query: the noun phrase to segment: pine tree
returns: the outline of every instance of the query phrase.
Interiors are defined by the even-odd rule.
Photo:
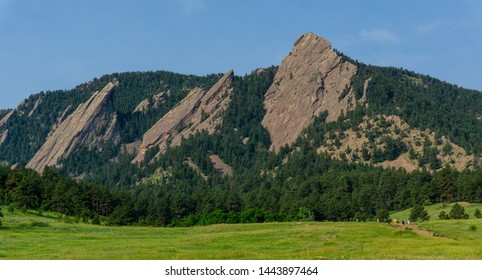
[[[410,213],[409,219],[412,221],[418,221],[416,220],[424,221],[429,219],[431,217],[427,214],[429,213],[424,209],[424,207],[418,204],[415,204]]]
[[[449,215],[450,217],[450,219],[468,219],[469,215],[466,213],[465,212],[465,208],[460,205],[457,203],[455,203],[455,204],[452,208]]]

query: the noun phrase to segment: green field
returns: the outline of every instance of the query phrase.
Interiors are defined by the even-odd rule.
[[[10,214],[4,206],[2,210],[5,216],[2,220],[3,225],[0,229],[0,259],[204,259],[335,259],[482,259],[482,219],[472,218],[468,220],[432,220],[418,224],[421,228],[434,232],[436,237],[421,236],[409,229],[404,229],[399,226],[372,222],[322,222],[276,223],[229,225],[215,225],[202,227],[180,228],[124,227],[95,226],[81,223],[66,223],[57,219],[56,213],[45,213],[40,217],[34,212],[22,213],[18,211]],[[404,212],[391,214],[394,218]]]

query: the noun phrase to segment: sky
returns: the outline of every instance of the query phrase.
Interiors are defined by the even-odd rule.
[[[116,0],[0,0],[0,108],[13,108],[29,95],[48,90],[69,89],[100,76],[114,72],[166,70],[186,74],[206,75],[212,73],[223,73],[232,68],[240,76],[257,68],[278,65],[289,52],[298,36],[310,32],[329,40],[334,48],[361,62],[374,65],[402,67],[468,88],[482,90],[482,1],[472,0],[450,1],[441,0],[365,1],[353,0],[299,1],[271,0],[146,0],[138,1]]]

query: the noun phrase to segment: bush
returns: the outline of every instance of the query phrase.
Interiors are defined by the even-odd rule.
[[[439,215],[439,219],[442,220],[447,220],[449,219],[449,215],[444,211],[442,210]]]
[[[469,230],[472,231],[477,231],[477,226],[473,224],[472,223],[469,227]]]
[[[100,217],[97,213],[92,220],[91,224],[98,225],[100,225]]]
[[[51,226],[47,223],[43,222],[34,221],[30,223],[30,226],[35,227],[47,227]]]
[[[469,215],[466,213],[465,212],[465,208],[460,205],[457,203],[455,203],[455,204],[452,208],[449,215],[450,219],[468,219]]]
[[[306,221],[304,222],[310,221],[314,221],[314,215],[312,211],[305,207],[300,207],[297,216],[299,221]]]
[[[476,218],[481,218],[482,216],[481,211],[477,208],[476,210],[475,208],[474,215]]]

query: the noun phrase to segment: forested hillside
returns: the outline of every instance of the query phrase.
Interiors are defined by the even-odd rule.
[[[14,113],[0,128],[0,132],[7,131],[5,140],[0,146],[0,161],[16,164],[24,165],[29,161],[44,142],[51,130],[56,128],[56,124],[75,110],[80,104],[88,99],[92,93],[101,89],[109,82],[116,80],[120,82],[114,97],[114,106],[119,118],[121,130],[121,143],[127,143],[139,139],[146,130],[161,116],[167,112],[184,97],[191,88],[198,86],[209,87],[216,81],[219,76],[214,74],[206,77],[176,74],[171,72],[159,71],[157,72],[139,72],[117,73],[106,75],[79,86],[71,90],[62,90],[38,93],[29,97],[16,108]],[[150,99],[153,95],[165,91],[170,91],[169,96],[158,106],[144,113],[138,112],[132,113],[137,106],[143,99]],[[112,151],[114,155],[118,151]]]
[[[202,77],[164,72],[117,73],[104,76],[70,90],[39,93],[31,96],[13,111],[0,111],[0,160],[6,167],[0,169],[0,203],[17,205],[22,208],[54,210],[77,217],[102,215],[112,224],[139,224],[160,226],[247,222],[307,220],[356,220],[372,219],[379,213],[433,203],[459,201],[482,202],[482,92],[466,89],[403,69],[365,65],[332,50],[329,42],[310,33],[297,39],[294,50],[280,65],[256,70],[243,76],[214,74]],[[103,120],[103,126],[78,134],[96,132],[95,137],[103,137],[110,122],[117,140],[83,144],[38,174],[23,168],[61,124],[97,91],[112,82],[112,121]],[[142,160],[132,161],[143,147],[141,143],[149,130],[154,140],[144,147]],[[211,129],[197,130],[192,116],[198,116],[197,124],[214,117]],[[161,121],[170,127],[158,135],[150,129]],[[177,145],[171,145],[175,135],[184,135]],[[211,116],[204,110],[209,104],[217,115]],[[322,58],[328,59],[308,65],[304,62]],[[223,92],[213,89],[222,80]],[[288,129],[296,122],[296,131]],[[171,119],[174,114],[183,119]],[[287,109],[291,116],[283,115]],[[273,147],[274,136],[278,141]],[[99,113],[98,118],[107,118]]]

